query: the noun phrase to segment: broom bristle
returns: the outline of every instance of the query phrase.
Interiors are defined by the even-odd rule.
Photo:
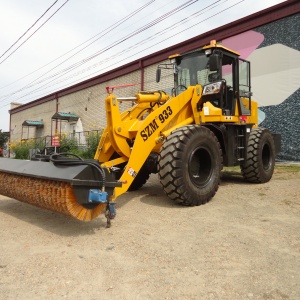
[[[0,172],[0,194],[27,203],[72,217],[84,221],[89,221],[97,217],[105,208],[105,204],[100,204],[92,208],[86,208],[77,202],[75,196],[72,185],[66,182],[55,181],[29,177]]]

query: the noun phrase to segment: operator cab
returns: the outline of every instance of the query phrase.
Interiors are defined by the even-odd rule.
[[[198,106],[199,112],[202,108],[203,103],[209,101],[215,106],[221,109],[223,115],[235,115],[236,100],[238,101],[239,115],[250,115],[251,107],[248,109],[242,104],[241,97],[247,98],[251,106],[250,67],[250,63],[240,58],[238,53],[231,50],[216,43],[216,41],[212,41],[210,45],[204,47],[200,50],[195,51],[182,55],[177,54],[169,57],[174,73],[174,86],[173,91],[174,97],[186,90],[188,86],[193,86],[199,84],[203,87],[202,98]],[[159,80],[160,74],[160,68],[172,68],[160,65],[157,80]]]

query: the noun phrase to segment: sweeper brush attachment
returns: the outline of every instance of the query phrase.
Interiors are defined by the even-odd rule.
[[[115,181],[110,173],[100,167],[97,161],[76,159],[61,159],[61,157],[55,157],[54,162],[30,161],[0,158],[0,194],[43,208],[56,212],[84,221],[90,221],[99,215],[103,210],[107,210],[106,215],[113,219],[115,213],[113,205],[109,200],[115,186],[120,186],[121,184]],[[113,181],[108,183],[108,179]]]

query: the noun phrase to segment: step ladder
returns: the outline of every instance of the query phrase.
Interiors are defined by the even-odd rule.
[[[245,152],[246,148],[245,141],[245,137],[246,131],[245,133],[246,127],[244,126],[237,126],[236,137],[236,155],[237,161],[239,161],[240,162],[245,160]]]

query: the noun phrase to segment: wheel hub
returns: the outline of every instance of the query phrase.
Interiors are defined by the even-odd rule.
[[[205,186],[210,179],[211,177],[212,164],[212,160],[210,155],[208,151],[204,148],[196,148],[191,154],[189,162],[189,167],[188,165],[189,172],[188,172],[191,180],[194,184],[200,187],[201,187]]]

